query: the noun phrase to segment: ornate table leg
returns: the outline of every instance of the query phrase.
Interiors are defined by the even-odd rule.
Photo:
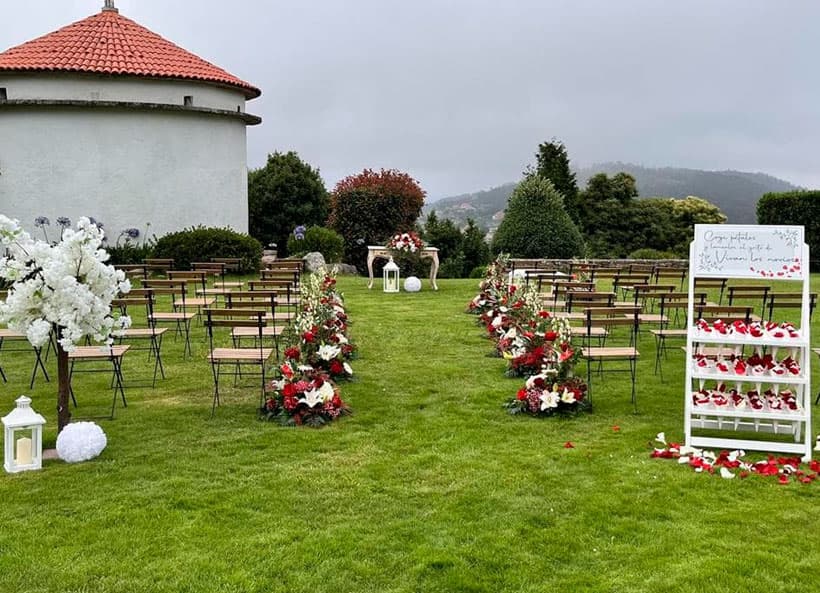
[[[438,289],[436,282],[437,273],[439,266],[439,261],[437,252],[433,252],[431,255],[432,264],[431,267],[430,279],[433,289],[437,291]]]
[[[369,280],[368,289],[372,289],[373,284],[374,282],[373,265],[375,258],[375,254],[369,250],[367,260],[367,265],[369,276]]]

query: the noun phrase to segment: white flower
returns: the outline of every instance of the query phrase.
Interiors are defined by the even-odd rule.
[[[353,375],[353,370],[351,366],[346,362],[344,362],[343,365],[343,367],[346,373],[351,376]]]
[[[540,409],[543,411],[552,408],[557,408],[559,403],[560,398],[558,393],[553,391],[546,391],[538,397],[541,401],[541,405]]]
[[[310,365],[298,365],[297,370],[301,372],[306,372],[313,371],[314,367]]]
[[[561,396],[561,401],[568,404],[576,403],[575,393],[565,388]]]
[[[328,361],[336,358],[340,354],[341,350],[339,347],[330,345],[323,345],[319,347],[317,354],[323,360]]]
[[[299,403],[304,403],[310,408],[323,403],[323,398],[319,391],[320,390],[312,389],[303,393],[303,397],[298,399]]]

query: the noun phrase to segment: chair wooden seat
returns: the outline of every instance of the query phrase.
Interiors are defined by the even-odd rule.
[[[640,323],[652,323],[667,324],[669,321],[668,316],[657,313],[658,314],[650,313],[639,313],[638,318]]]
[[[586,358],[593,360],[637,357],[640,355],[636,348],[632,347],[591,347],[582,349],[582,355]]]
[[[132,346],[128,345],[112,345],[110,346],[81,346],[68,353],[68,358],[71,364],[69,371],[69,392],[75,407],[77,403],[71,379],[75,373],[81,371],[75,371],[75,364],[85,362],[109,361],[112,365],[113,398],[110,416],[113,420],[118,391],[124,407],[127,407],[127,402],[125,397],[122,370],[122,359]],[[102,372],[94,369],[81,372]]]
[[[180,299],[175,299],[173,303],[174,308],[181,308],[185,309],[190,308],[198,308],[210,306],[214,304],[216,298],[210,297],[194,297],[192,298],[188,298],[184,300]]]
[[[589,328],[581,327],[570,326],[569,329],[571,335],[582,336],[590,336],[594,338],[602,338],[607,336],[608,332],[606,328],[600,327],[593,327]]]
[[[233,329],[231,334],[233,338],[257,337],[258,335],[256,328],[248,327],[238,327]],[[285,327],[281,326],[266,326],[262,328],[262,337],[278,337],[285,331]]]
[[[266,347],[264,348],[216,348],[210,353],[209,358],[212,362],[239,361],[249,361],[257,363],[265,361],[272,356],[274,349]],[[238,329],[252,329],[251,336],[259,334],[255,328],[234,328],[234,332]]]
[[[120,337],[124,339],[131,338],[150,338],[162,336],[166,332],[168,328],[149,328],[131,328],[124,330]]]
[[[113,357],[120,358],[130,349],[130,345],[114,345],[110,347],[106,346],[83,346],[77,347],[72,351],[68,353],[69,360],[105,360]]]

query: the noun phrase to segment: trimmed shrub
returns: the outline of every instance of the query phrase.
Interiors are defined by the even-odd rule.
[[[531,258],[571,258],[583,254],[584,246],[580,232],[564,208],[562,196],[555,189],[551,182],[535,175],[528,175],[518,185],[510,197],[503,219],[496,232],[493,241],[493,252],[508,252],[512,257]]]
[[[105,249],[109,254],[110,258],[107,263],[111,265],[136,264],[141,264],[145,258],[149,258],[153,257],[154,249],[153,243],[147,243],[139,245],[129,242],[123,243],[125,244],[110,246]]]
[[[809,191],[795,191],[764,194],[757,203],[757,219],[759,224],[772,225],[802,225],[805,229],[805,239],[810,248],[811,266],[811,271],[820,271],[820,226],[820,190],[813,190]]]
[[[191,262],[207,262],[213,257],[232,257],[241,259],[240,272],[249,273],[258,270],[262,253],[262,246],[256,239],[228,228],[219,228],[198,226],[165,235],[158,239],[154,248],[154,258],[173,258],[177,269],[189,269]]]
[[[300,257],[310,252],[321,252],[327,263],[339,263],[344,253],[344,239],[340,234],[326,227],[312,226],[306,230],[302,238],[298,238],[295,234],[291,233],[287,243],[287,251],[292,256]]]

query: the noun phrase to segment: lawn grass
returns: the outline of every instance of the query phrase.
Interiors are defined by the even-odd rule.
[[[0,592],[284,591],[468,591],[759,592],[820,590],[820,550],[811,544],[820,532],[820,484],[779,486],[773,479],[728,480],[697,474],[672,462],[649,459],[649,443],[660,430],[676,440],[683,435],[683,353],[672,353],[664,365],[664,382],[653,374],[654,344],[646,331],[640,341],[638,414],[633,413],[625,375],[595,383],[594,412],[573,418],[510,417],[500,406],[522,383],[503,376],[504,361],[488,357],[492,345],[463,309],[476,290],[476,280],[439,280],[440,292],[388,294],[367,290],[365,278],[340,278],[360,356],[353,364],[357,381],[340,385],[355,414],[322,429],[284,428],[255,420],[258,394],[252,387],[229,391],[214,418],[210,418],[212,384],[203,327],[194,327],[194,359],[183,361],[181,343],[168,339],[162,349],[169,377],[154,389],[127,387],[128,409],[118,407],[115,421],[99,420],[110,441],[99,459],[74,466],[47,460],[42,471],[0,476]],[[54,446],[56,385],[39,379],[33,392],[26,385],[34,355],[2,352],[9,383],[2,386],[1,410],[9,410],[19,393],[31,394],[34,407],[47,417],[46,444]],[[106,377],[80,376],[74,382],[80,405],[74,414],[104,414],[111,402]],[[141,355],[125,358],[126,380],[148,375],[149,364]]]

